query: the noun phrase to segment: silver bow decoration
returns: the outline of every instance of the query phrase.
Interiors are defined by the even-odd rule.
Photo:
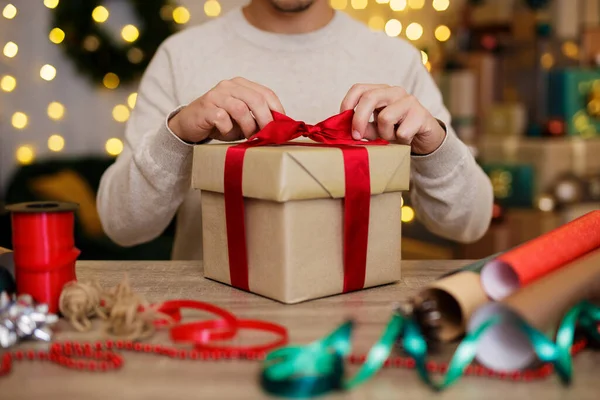
[[[50,326],[58,321],[58,317],[53,314],[49,314],[48,304],[35,304],[31,295],[10,296],[5,292],[0,293],[0,348],[8,348],[23,340],[51,341],[52,333]]]

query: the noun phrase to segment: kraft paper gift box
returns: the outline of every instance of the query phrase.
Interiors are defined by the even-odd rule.
[[[203,224],[203,261],[205,277],[289,304],[344,293],[344,232],[345,160],[341,149],[329,146],[280,145],[249,148],[244,155],[241,187],[247,248],[247,288],[232,283],[235,271],[230,269],[225,193],[226,156],[231,144],[220,143],[195,146],[192,187],[200,190]],[[367,248],[363,289],[399,281],[401,274],[401,216],[402,192],[409,190],[410,146],[390,145],[381,146],[362,146],[368,153],[371,195],[370,199]]]
[[[570,173],[580,176],[591,174],[600,173],[600,150],[600,138],[584,139],[573,137],[549,138],[522,138],[512,137],[502,138],[487,136],[480,138],[479,147],[479,157],[481,162],[485,164],[500,163],[507,165],[533,165],[535,179],[534,186],[534,192],[535,196],[550,190],[561,178]]]

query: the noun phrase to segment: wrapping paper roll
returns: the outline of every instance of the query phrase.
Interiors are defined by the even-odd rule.
[[[557,38],[565,40],[578,38],[579,34],[579,29],[581,22],[581,0],[554,0],[552,3],[552,25]]]
[[[479,274],[473,271],[462,271],[443,278],[432,283],[419,293],[417,307],[419,308],[428,303],[435,305],[429,311],[435,313],[435,326],[431,331],[433,335],[432,339],[442,342],[449,342],[457,339],[464,334],[467,323],[474,312],[482,305],[486,303],[488,299],[481,285]],[[425,324],[432,319],[425,317],[421,319]]]
[[[502,314],[508,316],[516,314],[537,329],[548,334],[555,330],[568,310],[581,301],[597,298],[600,293],[600,250],[595,250],[525,288],[508,297],[501,302],[485,305],[475,312],[468,325],[468,330],[474,330],[493,315]],[[528,367],[536,359],[536,355],[527,337],[508,319],[504,322],[490,328],[478,344],[477,360],[487,367],[497,371],[510,372]]]
[[[600,247],[600,210],[596,210],[525,243],[491,261],[485,265],[481,272],[481,279],[484,290],[491,299],[498,300],[504,299],[519,289],[568,264],[582,256]]]
[[[583,0],[583,25],[586,27],[597,27],[600,23],[600,0]]]
[[[476,126],[477,100],[477,78],[475,72],[470,70],[462,70],[458,71],[452,71],[446,76],[448,88],[448,98],[447,102],[449,111],[452,117],[452,125],[462,141],[471,142],[475,139]]]
[[[497,95],[500,91],[498,86],[501,81],[499,78],[500,70],[497,59],[493,54],[483,53],[470,53],[464,56],[464,60],[462,60],[469,69],[473,71],[477,79],[476,86],[476,103],[477,129],[481,131],[484,122],[497,97]]]

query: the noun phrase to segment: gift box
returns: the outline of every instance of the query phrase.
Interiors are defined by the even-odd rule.
[[[569,68],[550,72],[549,76],[548,99],[548,106],[550,117],[564,119],[567,134],[588,138],[597,136],[600,131],[600,69]]]
[[[192,186],[201,191],[204,265],[205,277],[288,304],[395,282],[401,277],[401,217],[402,193],[409,189],[410,147],[401,145],[343,146],[336,139],[331,143],[315,143],[324,137],[311,133],[327,131],[327,120],[315,127],[282,119],[282,124],[277,120],[258,133],[256,137],[285,137],[275,144],[252,146],[252,141],[240,144],[209,144],[195,147]],[[313,140],[290,143],[287,139],[304,135]],[[346,128],[342,129],[343,136],[350,137],[351,116]]]
[[[526,108],[524,104],[519,102],[496,103],[491,107],[486,118],[485,131],[485,135],[506,136],[523,136],[527,128],[528,117]]]
[[[512,240],[511,247],[519,245],[549,232],[554,229],[558,228],[562,222],[560,215],[557,213],[544,211],[536,209],[512,209],[507,211],[506,216],[506,222],[510,229]]]
[[[481,138],[479,144],[479,158],[481,163],[486,164],[523,165],[532,165],[535,176],[533,192],[535,196],[539,195],[553,188],[556,183],[567,174],[571,173],[578,176],[582,176],[587,174],[600,173],[600,157],[595,156],[600,152],[600,139],[596,138],[584,140],[576,137],[546,138],[520,138],[516,137],[500,138],[487,136]]]
[[[600,49],[600,27],[591,27],[583,30],[581,34],[581,52],[580,56],[582,65],[586,67],[591,67],[599,65]]]
[[[531,207],[533,203],[535,194],[534,189],[535,176],[533,165],[509,165],[508,164],[486,164],[482,165],[483,169],[490,178],[493,187],[495,200],[503,207]]]
[[[504,218],[501,223],[493,224],[483,237],[478,241],[474,243],[458,246],[457,258],[466,259],[478,259],[485,258],[496,253],[506,251],[548,232],[560,226],[562,222],[561,216],[557,213],[551,212],[546,212],[534,209],[510,209],[505,212]]]

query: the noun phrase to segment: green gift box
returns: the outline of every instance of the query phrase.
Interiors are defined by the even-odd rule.
[[[483,171],[489,176],[493,186],[495,200],[504,207],[511,208],[533,207],[535,193],[534,182],[534,169],[532,165],[521,164],[515,165],[500,164],[486,164],[482,165]]]
[[[548,85],[548,110],[551,117],[561,119],[565,122],[566,134],[586,138],[598,136],[600,132],[600,69],[569,68],[550,72]]]

